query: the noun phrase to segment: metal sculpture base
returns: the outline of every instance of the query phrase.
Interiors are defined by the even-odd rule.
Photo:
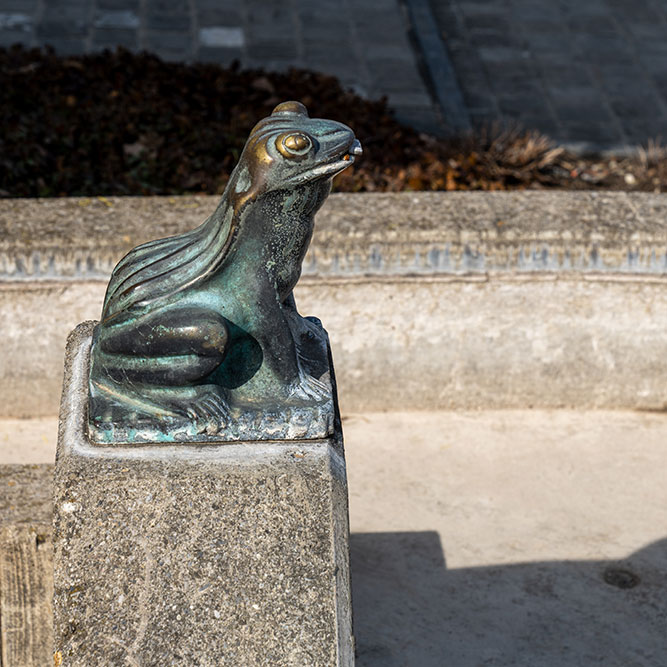
[[[335,416],[333,434],[325,439],[272,442],[193,443],[102,446],[91,441],[86,431],[90,325],[75,330],[68,343],[55,478],[54,519],[55,578],[54,617],[56,663],[66,665],[134,664],[244,665],[259,664],[349,666],[354,664],[349,578],[347,492],[344,452],[339,419]]]
[[[156,443],[213,442],[308,439],[325,438],[333,434],[334,413],[333,390],[330,370],[331,358],[326,332],[322,328],[322,339],[308,341],[308,356],[303,356],[304,369],[328,387],[328,398],[308,405],[268,404],[255,405],[231,398],[229,406],[229,417],[225,423],[207,423],[186,418],[163,417],[159,420],[145,416],[121,414],[113,405],[112,399],[107,403],[103,397],[97,397],[92,413],[98,416],[89,420],[89,436],[94,442],[106,445]],[[79,328],[81,336],[92,336],[94,323],[83,323]]]

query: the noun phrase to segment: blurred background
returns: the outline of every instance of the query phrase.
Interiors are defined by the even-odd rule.
[[[364,157],[334,180],[334,193],[322,209],[297,293],[300,311],[319,316],[330,332],[339,388],[349,474],[352,570],[358,665],[372,667],[586,666],[665,667],[667,387],[667,148],[667,0],[0,0],[0,464],[0,524],[30,524],[50,547],[51,493],[65,338],[80,321],[98,318],[110,271],[122,255],[141,242],[194,228],[212,211],[253,125],[281,101],[300,99],[314,116],[341,120],[353,129],[364,147]],[[0,643],[4,652],[26,633],[18,613],[10,613],[0,584]],[[51,637],[48,551],[45,573],[28,618],[41,603],[43,637]],[[47,639],[32,644],[42,651],[32,665],[51,664]],[[0,542],[0,564],[14,553]]]
[[[540,0],[344,0],[327,3],[308,0],[0,0],[0,196],[56,196],[64,194],[168,194],[188,192],[220,192],[251,126],[279,100],[300,98],[314,115],[338,118],[353,126],[367,150],[366,159],[338,179],[336,187],[343,191],[432,190],[564,187],[662,191],[666,182],[663,139],[667,134],[667,5],[660,0]]]

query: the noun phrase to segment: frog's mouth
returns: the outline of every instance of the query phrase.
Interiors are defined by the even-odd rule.
[[[363,154],[363,150],[360,141],[354,138],[343,147],[335,151],[330,157],[306,172],[303,176],[309,180],[313,180],[325,177],[332,177],[350,166],[355,162],[355,157],[359,157]]]
[[[342,168],[349,166],[355,162],[355,156],[360,156],[364,153],[360,142],[358,139],[354,138],[351,143],[344,152],[333,159],[332,163],[342,162],[347,164],[342,165]]]

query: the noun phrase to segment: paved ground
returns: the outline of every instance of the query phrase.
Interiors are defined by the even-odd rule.
[[[425,85],[418,71],[416,57],[410,45],[403,11],[397,0],[343,0],[333,3],[310,0],[0,0],[0,47],[17,42],[33,45],[52,44],[60,53],[77,54],[121,45],[132,50],[143,49],[155,52],[166,60],[209,61],[227,64],[239,59],[243,66],[282,70],[292,67],[303,67],[332,74],[364,96],[375,98],[386,94],[399,119],[429,130],[438,130],[438,118]]]
[[[515,120],[539,129],[563,142],[607,148],[644,143],[650,138],[660,137],[667,142],[667,0],[432,0],[433,12],[448,49],[473,123],[487,122],[494,119]]]
[[[338,76],[345,84],[370,97],[386,95],[399,118],[422,129],[440,132],[499,121],[524,124],[580,149],[618,149],[661,137],[667,141],[667,0],[361,0],[342,0],[333,4],[315,0],[0,0],[0,46],[18,42],[33,45],[51,44],[61,53],[81,53],[121,45],[131,49],[148,49],[169,60],[205,60],[227,64],[237,58],[244,66],[283,69],[293,66],[316,69]]]
[[[350,494],[353,596],[359,667],[552,667],[602,665],[606,667],[661,667],[665,665],[667,601],[663,592],[667,573],[667,540],[665,536],[667,416],[657,413],[536,411],[436,412],[351,415],[344,419]],[[51,461],[54,455],[56,419],[23,421],[0,420],[0,463]]]

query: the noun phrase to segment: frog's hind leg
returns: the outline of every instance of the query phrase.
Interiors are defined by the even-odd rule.
[[[105,374],[115,381],[155,385],[180,386],[198,383],[222,363],[228,347],[229,331],[225,319],[214,311],[183,307],[167,311],[163,310],[137,318],[134,322],[128,321],[128,317],[113,319],[99,327],[96,344],[105,360],[104,366]]]
[[[204,383],[206,379],[224,360],[228,346],[229,332],[226,320],[216,312],[199,308],[181,307],[137,316],[129,312],[103,322],[96,331],[93,345],[91,375],[91,419],[103,412],[114,421],[128,412],[160,416],[180,416],[195,420],[205,420],[223,423],[227,417],[227,406],[220,387]]]

